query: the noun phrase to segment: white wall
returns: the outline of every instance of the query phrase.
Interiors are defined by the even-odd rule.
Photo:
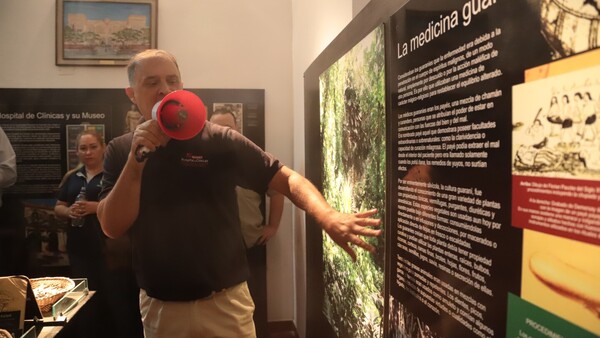
[[[242,1],[238,0],[172,0],[158,2],[158,47],[173,52],[178,58],[185,87],[193,88],[264,88],[266,92],[266,147],[286,163],[292,164],[292,141],[290,137],[293,127],[291,121],[292,97],[291,72],[292,58],[291,1],[269,0]],[[123,88],[126,84],[125,67],[58,67],[54,65],[55,55],[55,1],[23,0],[1,0],[0,9],[0,88]]]
[[[232,0],[160,0],[158,8],[158,47],[172,52],[178,57],[185,87],[192,88],[265,88],[266,134],[266,148],[299,172],[304,173],[304,120],[303,73],[313,60],[348,23],[359,10],[369,0],[256,0],[252,1]],[[0,0],[0,88],[122,88],[127,85],[124,67],[55,67],[55,0]],[[305,255],[304,216],[287,201],[279,233],[268,245],[268,271],[269,321],[294,320],[303,337],[305,330]]]
[[[356,17],[356,15],[371,1],[369,0],[352,0],[352,13],[353,13],[352,17]]]

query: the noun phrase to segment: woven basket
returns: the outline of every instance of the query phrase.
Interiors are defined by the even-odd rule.
[[[0,329],[0,338],[11,338],[13,337],[11,333],[9,331],[2,329]]]
[[[39,306],[42,312],[49,312],[54,304],[64,296],[68,292],[75,287],[75,282],[69,278],[61,277],[45,277],[41,278],[35,278],[30,280],[34,295]]]

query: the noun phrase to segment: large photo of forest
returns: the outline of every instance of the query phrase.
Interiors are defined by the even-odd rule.
[[[345,212],[365,211],[376,207],[379,211],[378,217],[384,220],[385,210],[385,170],[386,166],[385,145],[386,129],[383,25],[373,31],[319,76],[320,98],[320,133],[322,144],[322,183],[324,196],[335,209]],[[374,255],[357,247],[357,261],[353,263],[349,256],[327,236],[323,236],[323,284],[325,288],[324,313],[338,337],[379,337],[383,336],[384,250],[384,236],[365,239],[378,249]],[[382,221],[382,229],[386,228]]]

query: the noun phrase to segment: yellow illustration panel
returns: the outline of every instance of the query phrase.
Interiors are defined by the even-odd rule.
[[[524,230],[523,243],[522,284],[521,297],[526,300],[593,333],[600,335],[600,247],[594,245],[529,230]]]

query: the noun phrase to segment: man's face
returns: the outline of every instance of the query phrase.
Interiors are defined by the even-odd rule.
[[[213,123],[232,128],[232,129],[236,130],[236,124],[235,120],[231,114],[216,114],[211,117],[210,121]]]
[[[180,74],[175,64],[167,58],[161,55],[157,55],[141,60],[135,70],[133,86],[126,89],[127,94],[133,102],[138,106],[139,110],[146,120],[152,119],[152,109],[156,102],[160,101],[164,96],[173,91],[183,89],[183,84],[181,81]]]

